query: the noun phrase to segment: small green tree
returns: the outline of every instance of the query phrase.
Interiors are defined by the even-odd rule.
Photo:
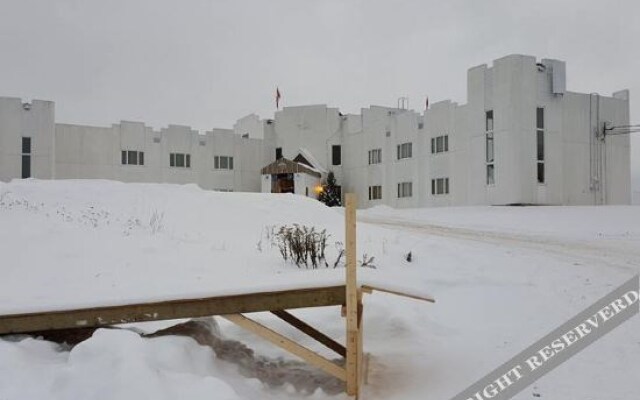
[[[339,186],[336,185],[336,180],[333,172],[329,172],[327,178],[326,182],[322,186],[322,190],[319,194],[318,199],[326,205],[330,207],[342,206],[341,199],[341,192]]]

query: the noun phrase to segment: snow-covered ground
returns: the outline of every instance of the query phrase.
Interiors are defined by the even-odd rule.
[[[360,269],[363,279],[380,280],[434,294],[436,305],[379,293],[365,298],[365,348],[371,355],[369,383],[365,388],[365,399],[448,399],[635,274],[640,270],[640,207],[552,207],[518,208],[484,207],[396,210],[381,207],[359,212],[358,253],[375,256],[376,270]],[[126,184],[104,181],[25,181],[0,185],[0,313],[145,300],[244,292],[255,290],[332,284],[342,279],[342,269],[306,270],[283,262],[276,248],[271,247],[266,233],[271,226],[298,223],[324,228],[332,235],[329,258],[336,258],[332,242],[343,240],[343,217],[339,209],[327,209],[315,201],[296,196],[205,192],[193,186]],[[345,395],[330,395],[319,389],[312,394],[296,392],[290,384],[270,388],[256,379],[243,377],[232,363],[217,359],[211,349],[185,337],[142,338],[127,330],[98,330],[92,338],[69,350],[39,339],[0,338],[0,399],[238,399],[341,399]],[[637,399],[640,370],[640,320],[635,317],[521,393],[517,398],[570,399]],[[339,340],[345,340],[344,324],[336,307],[293,312]],[[222,335],[246,344],[259,356],[294,358],[231,324],[220,321]],[[330,357],[326,351],[274,317],[261,313],[254,317]],[[136,327],[150,331],[163,324],[142,324]],[[403,259],[409,251],[414,258],[410,264]]]

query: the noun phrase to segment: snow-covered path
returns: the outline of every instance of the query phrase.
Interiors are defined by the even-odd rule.
[[[578,240],[559,237],[547,237],[539,235],[530,235],[519,233],[508,233],[496,231],[473,229],[451,226],[440,225],[422,221],[416,221],[409,218],[387,217],[370,217],[364,216],[357,219],[361,222],[392,229],[410,232],[423,235],[433,235],[448,238],[479,242],[502,246],[531,249],[550,255],[586,262],[629,271],[640,271],[640,247],[637,240],[627,240],[618,238],[614,240],[604,238],[599,240]]]
[[[437,360],[448,371],[455,371],[428,385],[433,399],[447,399],[490,371],[633,275],[640,272],[640,247],[637,232],[622,229],[616,234],[603,234],[596,224],[575,234],[546,234],[520,214],[508,230],[487,221],[469,228],[452,217],[429,218],[417,210],[377,210],[359,212],[359,221],[387,229],[402,237],[407,250],[429,247],[435,259],[429,263],[430,283],[435,284],[438,307],[430,312],[433,325],[421,333],[437,345],[425,350],[425,357]],[[640,318],[635,317],[518,395],[515,399],[530,399],[534,394],[549,399],[581,399],[585,398],[634,399],[638,386],[634,377],[640,376],[640,365],[635,360],[640,359]],[[435,253],[455,249],[440,266]],[[640,208],[631,208],[628,217],[632,222],[637,219]],[[464,313],[466,322],[457,320],[452,314]],[[455,210],[439,210],[445,213],[455,216]],[[477,210],[475,214],[486,214],[486,210]],[[438,323],[447,320],[446,328]],[[611,230],[611,226],[602,226],[603,230]],[[531,224],[523,229],[522,223]]]

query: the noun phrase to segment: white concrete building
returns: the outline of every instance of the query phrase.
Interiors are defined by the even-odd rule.
[[[122,122],[109,127],[91,127],[55,123],[53,102],[39,101],[23,104],[20,99],[0,98],[0,180],[30,177],[47,179],[96,178],[143,182],[196,183],[205,189],[244,191],[287,191],[315,197],[314,186],[332,170],[343,190],[357,192],[360,207],[384,204],[396,207],[416,207],[449,205],[534,204],[573,205],[606,204],[628,204],[630,200],[630,147],[628,135],[605,136],[605,127],[629,125],[629,91],[623,90],[608,96],[567,92],[564,62],[513,54],[494,61],[492,66],[482,65],[468,70],[467,103],[462,105],[449,101],[437,102],[422,114],[407,109],[373,106],[363,109],[359,115],[342,115],[338,109],[320,105],[289,107],[275,113],[274,120],[263,120],[253,114],[240,119],[231,130],[217,129],[201,134],[187,127],[171,125],[158,131],[136,122]],[[289,163],[285,166],[273,163],[281,157]],[[291,186],[278,180],[291,179]]]

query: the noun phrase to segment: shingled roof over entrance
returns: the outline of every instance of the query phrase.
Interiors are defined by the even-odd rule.
[[[281,158],[266,166],[261,169],[261,174],[264,175],[282,174],[291,173],[303,173],[320,178],[321,177],[321,173],[312,169],[304,164],[296,162],[283,158]]]

